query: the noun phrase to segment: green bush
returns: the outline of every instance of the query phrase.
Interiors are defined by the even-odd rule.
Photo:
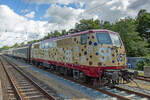
[[[145,66],[150,66],[150,59],[148,57],[145,61],[145,65],[144,63]]]
[[[135,69],[143,71],[144,70],[144,66],[150,66],[150,59],[148,58],[147,57],[145,61],[138,61],[136,65],[139,66]]]
[[[136,65],[137,65],[137,68],[135,69],[143,71],[144,69],[145,62],[143,61],[138,61]]]

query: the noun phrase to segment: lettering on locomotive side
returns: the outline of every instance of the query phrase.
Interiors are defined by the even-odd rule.
[[[122,61],[120,62],[125,61],[125,54],[117,54],[117,56],[116,57],[118,62],[120,61]]]
[[[102,57],[99,58],[101,62],[104,62],[102,63],[106,62],[107,58],[108,57],[111,63],[112,61],[112,54],[111,56],[112,52],[110,48],[99,48],[99,51],[98,52]]]

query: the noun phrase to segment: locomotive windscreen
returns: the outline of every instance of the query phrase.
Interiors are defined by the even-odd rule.
[[[112,43],[109,33],[96,33],[96,36],[99,43],[106,44],[112,44]]]
[[[111,39],[113,44],[113,46],[120,46],[121,42],[119,36],[116,34],[110,34]]]
[[[96,33],[96,36],[99,43],[106,44],[113,44],[113,46],[120,46],[121,42],[118,35],[114,34],[104,33]]]

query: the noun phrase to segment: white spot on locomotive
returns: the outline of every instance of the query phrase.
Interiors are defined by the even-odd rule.
[[[86,61],[86,56],[81,56],[81,63],[85,63]]]
[[[93,51],[93,47],[92,46],[88,46],[87,51],[88,53],[92,53]]]
[[[70,50],[66,50],[65,53],[65,59],[66,57],[65,61],[68,62],[72,63],[72,51]]]

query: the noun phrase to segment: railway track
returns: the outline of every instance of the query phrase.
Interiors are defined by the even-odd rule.
[[[52,71],[48,70],[48,72],[50,72],[66,79],[82,85],[95,90],[101,92],[110,96],[115,97],[122,100],[129,100],[134,99],[138,99],[142,100],[140,99],[149,100],[150,99],[150,95],[148,95],[138,92],[130,90],[117,86],[113,88],[97,88],[85,83],[78,81],[74,80],[71,78],[67,76],[62,75],[57,73],[55,73]]]
[[[10,80],[5,72],[5,70],[3,68],[1,63],[2,63],[0,59],[0,72],[1,80],[1,84],[3,95],[3,100],[8,100],[12,99],[13,100],[17,100],[17,95],[16,90],[15,92],[12,82],[11,84],[11,80]]]
[[[54,71],[46,70],[44,68],[44,70],[52,73],[57,75],[58,76],[63,77],[63,78],[74,82],[78,84],[80,84],[87,87],[97,91],[100,92],[101,92],[110,96],[115,97],[118,99],[125,100],[138,99],[142,100],[140,99],[149,100],[150,98],[150,96],[142,93],[130,90],[117,86],[113,88],[96,88],[88,84],[78,81],[74,80],[70,77],[62,75],[58,73],[52,72]],[[18,65],[14,63],[16,66]],[[42,68],[41,66],[40,68]]]
[[[60,76],[64,78],[72,81],[85,86],[89,88],[91,88],[95,90],[103,93],[113,97],[116,97],[117,99],[126,100],[140,99],[141,100],[141,99],[148,100],[150,99],[150,95],[148,95],[138,92],[130,90],[117,86],[116,86],[113,88],[107,88],[109,87],[105,88],[107,87],[103,88],[97,88],[85,83],[80,82],[75,80],[72,80],[72,79],[65,76],[64,76],[57,74]]]
[[[8,79],[10,80],[12,88],[15,93],[16,100],[56,100],[56,98],[50,94],[44,89],[41,87],[27,75],[22,71],[11,63],[6,60],[7,59],[3,60],[5,59],[0,59],[2,61],[0,61],[2,66],[4,70],[7,75]]]
[[[138,80],[142,80],[145,81],[150,82],[150,77],[138,76],[137,78]]]

